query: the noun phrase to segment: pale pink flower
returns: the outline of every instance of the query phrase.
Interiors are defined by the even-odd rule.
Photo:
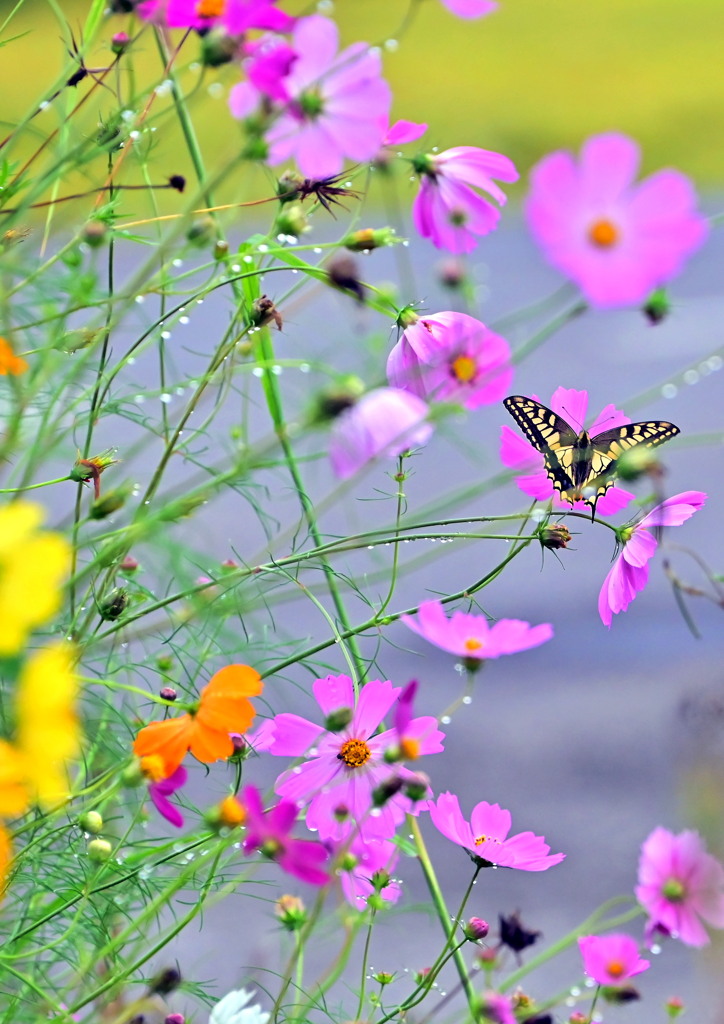
[[[498,8],[498,3],[493,0],[442,0],[444,6],[457,16],[463,19],[474,19],[482,17],[492,13]]]
[[[474,857],[488,864],[528,871],[543,871],[559,863],[565,858],[565,854],[550,854],[550,848],[543,838],[527,832],[508,837],[511,826],[511,813],[496,804],[480,802],[473,808],[470,823],[463,818],[457,796],[448,792],[440,795],[436,801],[429,801],[428,806],[432,820],[437,829],[450,840],[468,850]]]
[[[510,998],[502,994],[490,990],[482,994],[479,1004],[479,1011],[483,1021],[490,1024],[518,1024]]]
[[[254,786],[246,786],[241,795],[246,815],[244,822],[246,830],[243,847],[246,856],[258,851],[278,864],[282,869],[303,881],[316,885],[324,885],[330,880],[326,867],[328,852],[319,842],[296,839],[291,836],[298,816],[298,806],[290,800],[282,800],[270,810],[265,812],[259,791]]]
[[[656,528],[681,525],[705,504],[707,494],[697,491],[686,491],[673,496],[658,505],[633,526],[619,532],[623,543],[622,550],[605,579],[599,595],[598,608],[602,622],[610,628],[613,615],[626,610],[637,594],[647,586],[649,572],[649,563],[659,543],[650,530]]]
[[[353,906],[361,910],[366,909],[368,897],[376,892],[385,902],[396,903],[401,894],[400,883],[390,877],[399,859],[399,849],[393,841],[358,833],[349,844],[344,844],[346,851],[343,855],[342,864],[338,872],[343,892],[348,902]]]
[[[579,937],[578,943],[583,961],[584,971],[600,985],[611,986],[621,985],[627,980],[647,970],[651,962],[640,957],[638,945],[634,939],[626,934],[613,933],[605,936],[590,935]]]
[[[552,499],[554,509],[570,509],[572,504],[560,498],[545,470],[543,454],[535,449],[531,443],[507,426],[502,426],[500,456],[504,465],[519,472],[515,479],[516,484],[524,493],[538,501],[548,501]],[[578,433],[583,429],[588,407],[588,391],[559,387],[553,394],[549,406],[552,411],[563,418]],[[596,514],[605,516],[614,514],[625,508],[636,495],[614,484],[596,503]],[[592,436],[604,431],[631,422],[630,418],[610,403],[598,415],[587,432]],[[583,501],[575,501],[572,506],[573,510],[590,513],[590,507]],[[539,401],[538,396],[532,395],[534,401]]]
[[[378,388],[369,392],[335,419],[331,432],[329,452],[333,471],[341,480],[353,476],[371,460],[380,457],[394,457],[426,443],[433,431],[432,424],[427,421],[428,407],[422,399],[403,390],[395,388]]]
[[[266,29],[274,31],[288,31],[294,23],[294,19],[276,7],[272,0],[146,0],[138,5],[137,11],[140,17],[171,28],[195,29],[202,31],[217,27],[231,36],[240,36],[251,29]]]
[[[502,619],[491,625],[485,616],[456,611],[449,620],[440,601],[430,600],[419,605],[417,616],[401,615],[401,621],[414,631],[436,646],[469,661],[488,660],[536,647],[552,638],[554,628],[549,624],[531,625],[525,621],[512,619]]]
[[[420,189],[413,206],[413,222],[420,235],[431,240],[435,246],[457,254],[471,252],[478,244],[478,236],[486,235],[495,228],[500,216],[500,211],[473,189],[481,189],[503,206],[507,198],[493,179],[509,183],[517,180],[518,174],[512,162],[505,156],[475,147],[463,146],[452,148],[437,154],[428,153],[415,158],[412,165],[421,177]]]
[[[500,401],[510,389],[513,377],[510,348],[506,340],[469,315],[450,310],[421,317],[407,326],[388,357],[387,374],[390,384],[424,398],[458,403],[469,409]]]
[[[698,832],[687,830],[677,835],[659,826],[649,836],[643,844],[639,863],[638,884],[635,890],[636,897],[649,916],[648,932],[663,930],[687,945],[698,947],[708,944],[709,938],[700,918],[717,928],[724,928],[724,866],[708,852]]]
[[[391,91],[381,75],[381,60],[378,52],[365,43],[355,43],[338,53],[338,30],[334,22],[320,15],[298,19],[293,31],[291,46],[297,58],[289,62],[286,74],[273,80],[274,90],[266,95],[272,101],[282,96],[285,100],[265,133],[268,162],[273,165],[295,158],[302,175],[312,180],[335,176],[342,171],[345,159],[362,162],[374,159],[388,131]],[[265,93],[257,90],[263,83],[257,75],[257,80],[237,86],[230,96],[230,107],[235,117],[247,116],[253,103],[254,90],[259,101]]]
[[[530,194],[525,207],[530,230],[549,261],[577,284],[590,304],[603,309],[643,303],[654,289],[667,283],[680,272],[689,256],[703,243],[707,233],[707,222],[697,210],[697,197],[690,179],[673,169],[661,171],[634,185],[641,155],[636,141],[616,132],[592,137],[584,144],[578,165],[570,152],[558,151],[542,159],[533,170]]]
[[[400,764],[390,765],[384,755],[394,742],[394,730],[376,731],[395,704],[401,691],[389,681],[370,680],[362,687],[356,700],[351,678],[341,675],[316,680],[313,686],[314,695],[326,719],[325,725],[319,725],[289,712],[275,716],[273,740],[268,749],[271,754],[288,757],[309,757],[302,764],[283,773],[276,782],[276,792],[302,806],[308,805],[307,826],[318,831],[322,839],[341,840],[362,829],[367,837],[390,838],[406,812],[415,811],[415,804],[400,790],[378,807],[373,807],[373,793],[391,780],[418,782],[419,777]],[[419,741],[419,754],[442,752],[443,732],[429,731],[425,717],[407,723],[407,732]]]

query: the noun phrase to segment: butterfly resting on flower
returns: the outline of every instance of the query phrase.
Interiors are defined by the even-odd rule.
[[[527,440],[543,455],[546,473],[562,499],[571,503],[581,500],[590,505],[594,517],[597,503],[612,485],[620,455],[636,446],[654,447],[675,436],[680,432],[678,427],[667,421],[646,421],[619,425],[591,436],[584,430],[579,433],[562,417],[541,403],[523,396],[509,396],[503,403],[522,430]]]

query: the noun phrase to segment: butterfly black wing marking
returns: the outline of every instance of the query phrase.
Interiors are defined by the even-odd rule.
[[[504,400],[504,405],[516,421],[531,444],[543,454],[546,472],[555,489],[563,499],[573,504],[575,500],[582,500],[590,505],[594,514],[597,502],[612,485],[618,460],[623,453],[638,445],[654,447],[677,435],[680,429],[668,421],[648,421],[626,424],[601,432],[590,439],[584,430],[578,435],[566,421],[544,405],[522,396],[512,396]]]

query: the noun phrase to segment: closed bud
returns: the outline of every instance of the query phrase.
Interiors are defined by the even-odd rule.
[[[102,815],[96,811],[88,811],[79,818],[79,826],[86,832],[96,835],[102,831],[104,823]]]
[[[393,229],[386,227],[378,229],[367,228],[358,230],[346,236],[342,243],[349,251],[356,252],[368,251],[393,245],[397,239]]]
[[[171,702],[176,701],[178,695],[176,689],[170,686],[163,686],[159,692],[159,696],[163,699]]]
[[[650,324],[655,325],[667,318],[671,310],[671,305],[669,297],[665,289],[661,288],[654,291],[649,298],[643,308],[643,312]]]
[[[287,204],[283,205],[277,217],[274,227],[275,233],[297,238],[309,230],[309,222],[301,204],[297,202],[290,202]]]
[[[364,287],[361,281],[356,263],[351,257],[338,256],[329,262],[327,269],[328,280],[331,285],[339,290],[354,296],[359,305],[364,303]]]
[[[394,973],[386,972],[379,972],[373,976],[374,980],[381,985],[387,985],[393,982],[395,976]]]
[[[620,986],[602,986],[600,992],[601,996],[609,1003],[615,1005],[620,1005],[640,1000],[641,996],[639,992],[633,985],[628,984]]]
[[[255,300],[252,305],[249,317],[251,326],[258,327],[262,327],[274,322],[278,330],[282,331],[283,325],[283,319],[272,299],[264,295]]]
[[[126,555],[123,560],[119,565],[119,570],[127,574],[136,572],[139,567],[138,561],[130,555]]]
[[[146,782],[146,777],[142,769],[140,760],[134,758],[134,761],[123,769],[120,777],[123,786],[127,788],[135,788]]]
[[[354,711],[350,708],[344,707],[336,710],[330,713],[325,720],[324,726],[326,730],[333,733],[337,733],[341,731],[352,721]]]
[[[168,177],[168,184],[170,188],[180,193],[184,192],[186,185],[186,180],[184,176],[179,174],[174,174]]]
[[[288,170],[278,179],[277,188],[277,195],[282,203],[294,201],[306,181],[298,172]]]
[[[491,947],[487,947],[476,951],[476,958],[480,965],[486,969],[491,969],[496,966],[498,957],[496,948]]]
[[[277,901],[275,905],[275,914],[286,930],[293,932],[298,930],[306,923],[307,917],[307,912],[304,904],[300,897],[292,895],[282,895]]]
[[[376,893],[381,893],[383,889],[389,886],[392,880],[392,877],[389,872],[383,869],[379,869],[373,873],[370,880]]]
[[[106,493],[92,502],[89,512],[90,519],[100,520],[106,518],[110,515],[121,509],[124,505],[131,492],[130,486],[113,490]]]
[[[120,618],[128,607],[129,601],[128,595],[124,588],[117,588],[112,591],[98,603],[98,610],[102,619],[106,621],[114,621]]]
[[[561,523],[556,523],[542,527],[539,532],[540,543],[546,548],[554,550],[566,548],[571,539],[571,534],[567,527]]]
[[[227,559],[220,563],[221,569],[226,573],[232,572],[239,568],[239,565],[232,559]]]
[[[666,1011],[670,1019],[674,1019],[680,1015],[684,1011],[685,1007],[681,998],[673,996],[668,999],[665,1004]]]
[[[451,290],[458,290],[467,282],[467,270],[465,264],[460,260],[452,257],[438,264],[437,270],[440,283],[445,287]]]
[[[489,924],[484,920],[477,917],[473,917],[468,920],[463,929],[466,938],[476,942],[485,938],[489,933]]]
[[[82,458],[79,454],[69,473],[70,480],[85,483],[93,481],[94,486],[94,495],[97,500],[100,496],[100,476],[107,468],[119,462],[114,456],[118,450],[114,448],[109,448],[98,454],[87,458]]]
[[[239,763],[246,759],[252,749],[242,734],[236,733],[229,734],[234,749],[232,754],[228,756],[228,761],[235,763]]]
[[[426,799],[429,794],[429,779],[423,772],[416,772],[413,778],[408,776],[405,780],[404,789],[405,796],[414,802]]]
[[[617,475],[620,479],[628,482],[633,481],[644,475],[648,475],[658,479],[662,478],[664,474],[663,468],[654,451],[644,445],[636,445],[621,454],[616,463]]]
[[[201,63],[207,67],[218,67],[231,62],[237,55],[239,48],[239,43],[237,39],[217,30],[212,30],[203,35],[201,41]]]
[[[333,810],[333,816],[337,822],[343,823],[348,820],[350,816],[349,808],[343,804],[337,804]]]
[[[82,234],[83,240],[88,245],[93,248],[97,248],[103,245],[106,239],[108,232],[107,226],[103,221],[97,220],[91,220],[84,226]]]
[[[404,307],[400,310],[396,319],[396,322],[401,331],[416,323],[420,318],[419,316],[413,307],[408,305]]]
[[[432,972],[432,967],[425,967],[418,970],[414,973],[414,979],[416,984],[420,985],[427,981],[430,976]]]
[[[185,1018],[183,1014],[177,1013],[173,1013],[166,1016],[164,1020],[164,1024],[185,1024]]]
[[[387,802],[401,791],[405,783],[401,777],[395,775],[388,778],[379,784],[372,792],[372,802],[373,806],[378,808],[384,806]]]
[[[165,521],[176,521],[189,517],[200,507],[206,504],[208,500],[208,495],[204,493],[200,493],[195,495],[189,495],[178,499],[162,507],[159,511],[159,518]]]
[[[246,820],[246,809],[236,797],[229,795],[212,808],[208,810],[204,816],[206,822],[213,830],[230,829],[240,826]]]
[[[87,852],[89,859],[97,863],[103,863],[109,860],[112,854],[113,849],[112,845],[108,840],[97,838],[90,841],[87,846]]]
[[[189,243],[200,248],[205,246],[210,243],[214,233],[214,222],[210,216],[205,216],[194,220],[186,233],[186,238]]]
[[[218,240],[215,244],[213,252],[214,259],[217,261],[221,261],[227,257],[229,253],[229,245],[227,241],[223,240]]]
[[[354,870],[359,863],[359,859],[354,854],[347,850],[340,858],[339,863],[339,870],[349,872]]]
[[[178,988],[181,983],[182,979],[180,971],[174,967],[162,969],[149,984],[148,993],[164,996],[169,994]]]
[[[114,54],[119,55],[123,53],[130,43],[130,38],[127,33],[120,31],[122,32],[115,33],[111,39],[111,49]]]
[[[336,418],[347,409],[352,407],[365,392],[365,384],[360,378],[354,375],[346,375],[325,389],[316,396],[309,418],[313,424],[323,424]]]
[[[156,660],[156,667],[162,672],[168,672],[174,667],[174,658],[170,655],[165,654],[157,656]]]

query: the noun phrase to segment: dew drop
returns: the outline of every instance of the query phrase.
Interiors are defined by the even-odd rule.
[[[465,695],[462,699],[462,703],[466,705],[470,705],[472,702],[472,697],[469,695]]]
[[[252,369],[252,373],[254,376],[259,378],[263,376],[264,372],[264,370],[260,367],[255,367]]]
[[[143,295],[137,295],[135,298],[135,302],[138,304],[142,304],[145,300],[145,296]]]
[[[134,402],[137,404],[141,405],[145,403],[145,396],[141,395],[136,395],[134,398]]]
[[[209,85],[207,91],[210,97],[217,99],[224,95],[224,87],[222,83],[218,82],[214,82]]]
[[[707,361],[709,367],[712,372],[715,372],[721,369],[724,363],[721,357],[717,356],[711,356]]]
[[[306,363],[302,363],[299,367],[299,371],[302,373],[309,373],[311,369],[310,364]]]
[[[317,254],[321,254],[323,250],[319,247],[314,247],[313,252],[313,253]]]
[[[384,46],[387,52],[392,53],[397,52],[399,48],[399,41],[393,38],[391,38],[385,41]]]
[[[185,325],[189,323],[189,317],[187,316],[181,316],[179,319],[179,324]]]
[[[448,725],[451,721],[451,719],[449,715],[443,715],[440,720],[441,724]]]
[[[269,252],[269,247],[267,244],[263,243],[257,247],[257,251],[260,253],[265,253]]]
[[[691,385],[698,383],[700,376],[698,372],[693,369],[688,369],[683,375],[683,379],[686,384]]]
[[[661,393],[663,398],[670,399],[675,398],[678,392],[678,388],[673,383],[668,383],[663,385],[661,389]]]
[[[169,340],[172,336],[170,331],[162,331],[160,337],[164,340]]]
[[[159,399],[162,403],[167,404],[171,402],[172,396],[168,393],[164,392],[159,397]]]

